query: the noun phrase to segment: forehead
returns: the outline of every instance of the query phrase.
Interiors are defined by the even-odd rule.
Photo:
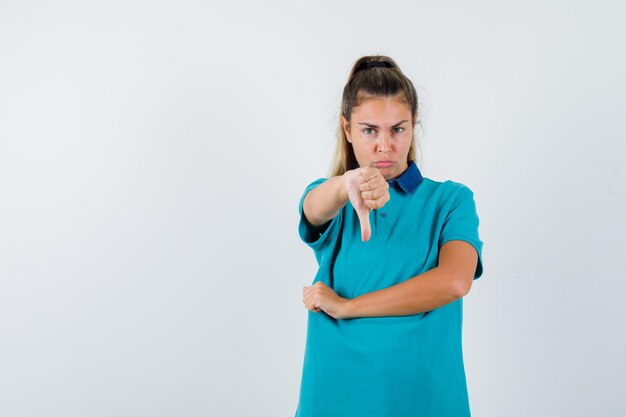
[[[410,119],[411,113],[409,105],[405,101],[403,96],[390,96],[386,97],[376,96],[364,96],[360,101],[359,105],[352,109],[352,118],[362,121],[376,121],[381,122],[397,123],[399,118]]]

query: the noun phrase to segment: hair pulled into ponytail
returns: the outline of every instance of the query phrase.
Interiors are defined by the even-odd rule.
[[[347,171],[359,167],[351,145],[347,140],[341,121],[341,115],[350,121],[352,110],[360,104],[363,99],[374,96],[379,97],[392,97],[397,96],[409,106],[413,121],[413,128],[417,124],[418,108],[418,97],[414,85],[402,72],[397,64],[392,58],[381,55],[360,57],[353,65],[343,91],[341,107],[339,117],[339,127],[337,133],[337,141],[330,172],[330,176],[342,175]],[[416,151],[415,128],[414,135],[407,157],[407,163],[416,159]]]

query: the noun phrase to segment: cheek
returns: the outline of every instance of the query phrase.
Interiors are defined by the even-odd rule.
[[[368,141],[364,140],[361,137],[357,142],[353,143],[353,147],[355,151],[355,152],[362,153],[369,152],[370,148],[372,148],[373,143],[368,143]]]

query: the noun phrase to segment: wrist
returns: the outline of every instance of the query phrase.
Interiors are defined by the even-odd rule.
[[[340,183],[339,192],[339,198],[341,202],[344,205],[348,202],[349,198],[346,187],[346,175],[345,173],[339,176],[339,185]]]
[[[349,299],[345,299],[345,300],[342,304],[340,310],[340,315],[342,319],[346,319],[353,318],[352,305],[351,300]]]

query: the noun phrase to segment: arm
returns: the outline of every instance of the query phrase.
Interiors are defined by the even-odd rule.
[[[429,311],[447,304],[460,298],[468,293],[472,283],[477,261],[477,253],[472,245],[464,241],[452,240],[442,246],[439,255],[439,265],[428,271],[393,286],[356,297],[345,302],[343,308],[342,318],[393,316],[411,315]]]
[[[348,196],[344,189],[343,182],[344,178],[342,174],[341,176],[337,176],[331,177],[307,193],[303,205],[304,214],[309,223],[315,226],[321,226],[336,216],[341,208],[345,206],[348,201]]]

